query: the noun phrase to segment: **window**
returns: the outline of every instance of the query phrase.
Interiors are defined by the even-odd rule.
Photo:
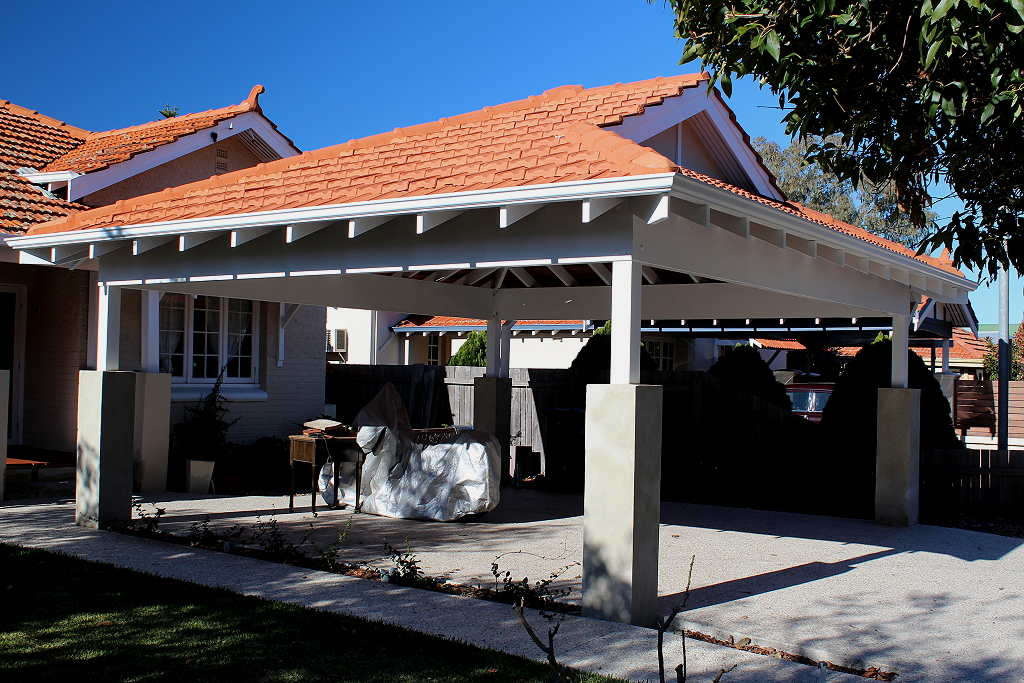
[[[178,382],[213,383],[223,368],[225,383],[256,383],[255,346],[256,305],[254,301],[228,298],[165,293],[160,304],[160,371],[169,373]]]
[[[436,334],[431,334],[427,336],[428,343],[427,352],[427,365],[439,365],[440,353],[440,336]]]
[[[643,342],[645,348],[657,365],[657,370],[674,370],[675,366],[675,343],[670,341],[654,340],[647,340]]]

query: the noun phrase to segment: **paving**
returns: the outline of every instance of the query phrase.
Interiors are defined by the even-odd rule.
[[[684,626],[728,640],[749,637],[753,643],[803,654],[811,658],[899,672],[898,681],[1024,681],[1024,541],[975,532],[920,525],[909,529],[883,528],[866,521],[665,502],[662,508],[660,586],[660,612],[668,613],[684,591],[690,559],[696,556]],[[247,529],[272,521],[297,543],[309,530],[320,544],[330,542],[352,522],[340,558],[381,568],[392,566],[381,542],[385,538],[396,547],[410,546],[428,575],[468,584],[493,584],[491,563],[531,582],[559,573],[550,587],[569,591],[563,600],[579,603],[582,544],[582,497],[507,489],[499,508],[473,522],[448,524],[388,519],[319,507],[316,517],[309,512],[308,496],[289,514],[286,497],[157,495],[155,502],[166,510],[159,528],[181,534],[207,519],[215,530],[238,524]],[[261,562],[228,554],[186,548],[72,526],[69,500],[0,503],[0,540],[47,548],[265,597],[385,621],[541,660],[507,606]],[[568,664],[633,680],[657,680],[653,630],[568,616],[556,641]],[[688,639],[687,647],[691,681],[711,680],[719,669],[738,664],[722,681],[820,681],[818,672],[810,667]],[[675,633],[666,649],[668,662],[678,662],[680,638]],[[828,682],[865,680],[830,671]]]

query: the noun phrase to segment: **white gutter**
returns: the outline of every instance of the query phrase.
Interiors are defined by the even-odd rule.
[[[652,175],[484,190],[470,193],[453,193],[331,205],[157,222],[122,228],[106,228],[78,230],[35,236],[18,236],[10,246],[19,249],[44,248],[62,245],[180,234],[184,232],[196,232],[294,224],[319,221],[337,221],[373,216],[393,216],[445,210],[464,210],[505,205],[579,200],[609,196],[635,196],[665,193],[671,189],[674,173]]]
[[[81,174],[71,171],[39,172],[23,172],[19,171],[19,175],[34,184],[39,184],[61,182],[68,182],[80,176]]]
[[[390,199],[165,221],[120,228],[103,228],[69,231],[44,235],[9,237],[6,242],[13,248],[23,250],[205,232],[322,222],[326,223],[375,216],[392,216],[549,202],[579,201],[603,197],[630,197],[668,194],[730,214],[737,214],[808,240],[862,256],[872,261],[915,273],[972,292],[979,284],[931,265],[888,250],[820,224],[676,172],[650,175],[568,182]]]

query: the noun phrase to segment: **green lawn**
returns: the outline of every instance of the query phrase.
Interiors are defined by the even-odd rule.
[[[0,544],[0,682],[13,683],[24,681],[183,681],[188,683],[245,681],[253,683],[286,681],[472,682],[524,681],[542,683],[552,680],[549,667],[512,656],[357,619],[278,603],[37,550]],[[579,680],[596,683],[613,679],[585,674]]]

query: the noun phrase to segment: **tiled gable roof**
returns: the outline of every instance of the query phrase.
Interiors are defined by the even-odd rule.
[[[99,170],[127,160],[138,154],[175,141],[181,137],[215,126],[221,122],[247,112],[260,112],[258,97],[264,90],[263,86],[256,85],[246,100],[239,104],[203,112],[187,114],[127,128],[89,134],[84,142],[49,162],[39,170],[48,171],[73,171],[82,174]]]
[[[678,166],[660,154],[616,134],[610,129],[628,117],[643,114],[645,109],[708,81],[704,73],[586,89],[581,86],[564,86],[530,98],[337,145],[119,203],[33,229],[34,234],[129,225],[436,194],[671,172],[676,172],[849,235],[866,242],[952,272],[957,272],[948,262],[926,256],[824,214],[793,203],[763,197],[726,182]]]
[[[705,80],[704,76],[692,75],[589,89],[568,85],[531,98],[341,144],[131,200],[76,216],[71,222],[44,226],[37,233],[262,211],[444,193],[676,171],[678,167],[661,155],[600,127],[620,123],[624,117],[641,114],[646,106],[656,105]]]
[[[970,331],[957,327],[953,327],[953,343],[949,354],[951,360],[966,360],[981,361],[989,352],[989,346],[985,339],[975,337]],[[836,350],[841,357],[854,357],[863,347],[840,347]],[[931,349],[927,347],[915,347],[909,348],[927,362],[931,360]],[[941,360],[942,351],[940,347],[936,352],[937,358]]]
[[[58,199],[47,197],[40,189],[17,174],[19,168],[40,168],[81,144],[90,133],[4,100],[0,100],[0,233],[19,233],[30,225],[56,219],[85,207]]]

